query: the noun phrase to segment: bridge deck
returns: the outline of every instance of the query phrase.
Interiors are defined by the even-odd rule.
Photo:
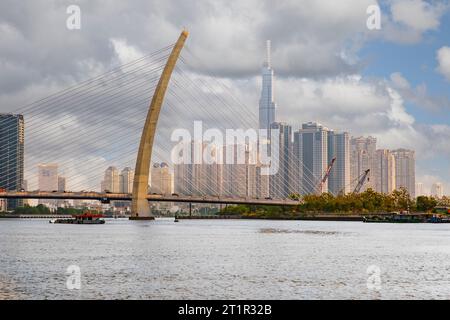
[[[299,205],[298,201],[286,199],[257,199],[249,198],[227,197],[201,196],[168,195],[148,194],[146,198],[150,201],[171,202],[204,203],[231,204],[266,205],[275,206],[287,205],[285,206]],[[8,192],[0,192],[0,199],[50,199],[85,200],[114,201],[132,201],[132,195],[123,193],[109,193],[87,192],[42,192],[38,191],[22,192],[6,191]]]

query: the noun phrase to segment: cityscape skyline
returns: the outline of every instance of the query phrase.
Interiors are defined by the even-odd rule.
[[[201,179],[205,179],[204,185],[215,184],[217,189],[211,194],[234,194],[243,196],[287,198],[292,193],[307,194],[316,193],[318,177],[322,177],[328,166],[331,159],[337,163],[332,167],[326,184],[322,185],[320,192],[329,192],[333,194],[348,193],[354,188],[360,176],[365,170],[370,169],[371,173],[364,189],[371,188],[378,192],[389,193],[402,187],[406,188],[412,197],[420,190],[417,194],[424,194],[423,183],[415,184],[415,151],[400,148],[395,150],[376,149],[377,139],[370,137],[351,137],[348,132],[340,133],[314,122],[305,122],[298,131],[292,131],[292,125],[284,124],[276,121],[276,105],[273,98],[274,71],[271,67],[271,40],[266,40],[266,57],[263,64],[261,79],[261,96],[259,102],[259,128],[280,130],[279,143],[281,159],[279,172],[267,178],[266,183],[257,173],[259,166],[254,165],[251,174],[246,164],[241,169],[230,166],[221,167],[216,165],[212,177],[209,167],[205,170],[201,167],[192,166],[187,170],[174,165],[172,173],[166,163],[154,164],[151,169],[150,191],[154,193],[171,193],[175,190],[179,192],[204,193],[200,184],[195,188],[182,186],[181,178],[192,180],[192,185],[198,184]],[[100,191],[119,193],[131,193],[134,170],[126,166],[120,174],[115,166],[110,166],[105,172],[104,178],[101,182]],[[58,164],[39,164],[38,191],[66,190],[66,178],[58,175]],[[428,194],[442,197],[444,190],[441,182],[435,180]],[[158,181],[156,186],[152,185],[152,180]],[[243,190],[234,188],[246,186]],[[155,173],[159,169],[165,172]],[[236,178],[243,174],[242,178]],[[181,169],[184,173],[180,174]],[[189,171],[190,175],[185,174]]]
[[[441,181],[445,190],[449,190],[450,171],[448,167],[449,151],[447,147],[449,117],[444,110],[448,105],[447,47],[444,30],[449,27],[448,5],[432,3],[425,6],[423,1],[416,1],[415,11],[426,25],[419,27],[414,19],[398,15],[403,5],[393,3],[381,8],[386,21],[381,30],[373,31],[366,29],[366,8],[374,1],[356,1],[344,10],[331,4],[317,3],[314,12],[327,12],[340,27],[332,38],[329,33],[333,28],[326,14],[314,18],[304,13],[300,0],[274,15],[266,16],[258,6],[251,8],[266,18],[257,28],[241,16],[250,9],[248,4],[240,4],[230,9],[233,16],[223,16],[222,8],[225,4],[220,2],[212,8],[232,30],[238,29],[235,40],[225,37],[221,46],[214,42],[207,31],[199,26],[206,21],[198,17],[194,22],[185,16],[183,23],[193,31],[192,50],[205,64],[192,64],[192,70],[200,78],[209,72],[227,80],[233,91],[238,92],[247,106],[252,106],[261,99],[259,88],[261,81],[259,72],[264,55],[264,40],[271,37],[271,64],[277,71],[274,88],[277,104],[281,106],[278,121],[289,123],[292,118],[321,123],[338,131],[349,131],[354,136],[371,136],[378,139],[380,148],[394,150],[402,147],[416,150],[417,181],[423,182],[424,193],[430,194],[433,182]],[[43,74],[42,66],[47,64],[49,76],[45,81],[19,73],[11,74],[10,70],[4,70],[6,86],[2,86],[0,112],[13,112],[19,106],[96,74],[112,65],[124,63],[149,52],[151,47],[160,47],[166,42],[155,34],[142,42],[142,36],[132,34],[143,20],[132,21],[133,27],[119,29],[109,27],[106,15],[91,7],[85,8],[104,23],[98,26],[105,36],[101,41],[94,41],[90,28],[86,27],[86,41],[92,47],[101,49],[94,52],[80,48],[76,50],[68,37],[74,34],[65,29],[49,28],[61,7],[43,8],[33,4],[39,29],[33,35],[21,22],[21,18],[10,12],[11,19],[5,22],[9,41],[2,42],[6,48],[23,47],[20,42],[24,41],[37,52],[42,52],[38,44],[43,34],[53,34],[62,41],[48,44],[52,48],[45,51],[47,55],[36,55],[23,57],[35,74]],[[284,29],[276,28],[288,12],[297,18],[285,21],[301,21],[305,28],[292,28],[291,36],[287,36]],[[82,162],[79,169],[73,164],[64,175],[82,175],[87,170]],[[17,54],[5,54],[1,57],[12,66],[17,66]],[[103,163],[105,168],[113,164],[100,151],[95,156],[97,161]],[[100,65],[97,71],[74,62],[90,60]],[[62,49],[67,53],[66,67],[55,63]],[[161,14],[172,27],[181,23],[170,18],[169,11],[162,10]],[[87,150],[75,145],[73,154],[86,155]],[[157,21],[151,21],[152,28],[158,31],[161,27]],[[168,32],[164,27],[164,38],[170,37],[175,31]],[[209,25],[208,30],[220,31],[219,26]],[[29,182],[30,187],[36,188],[36,180],[31,178]],[[303,121],[293,125],[293,131],[297,130]],[[36,151],[32,149],[30,158],[36,158]],[[129,7],[130,12],[140,16],[139,12]],[[57,121],[60,114],[48,115]],[[77,110],[71,110],[70,116],[76,116]],[[2,6],[3,12],[8,13],[10,9]],[[17,34],[28,35],[23,40]],[[406,55],[411,63],[404,63]],[[42,56],[48,57],[44,64]],[[336,17],[333,12],[342,13]],[[348,43],[358,44],[349,47]]]

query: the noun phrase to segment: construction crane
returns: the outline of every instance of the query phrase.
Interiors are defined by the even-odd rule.
[[[326,182],[331,172],[331,170],[336,160],[336,157],[334,157],[331,161],[326,170],[323,177],[320,181],[317,187],[317,192],[319,195],[322,194],[323,186]]]
[[[367,178],[367,180],[368,182],[370,178],[368,177],[370,172],[370,169],[366,169],[363,174],[359,177],[359,180],[353,192],[354,193],[359,193],[361,190]]]

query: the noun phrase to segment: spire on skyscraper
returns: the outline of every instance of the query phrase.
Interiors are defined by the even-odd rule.
[[[265,67],[270,68],[271,68],[271,42],[270,40],[266,40],[266,60],[264,64]]]
[[[271,41],[267,39],[266,44],[266,58],[263,64],[262,73],[262,86],[261,95],[259,103],[259,128],[264,129],[269,129],[271,124],[276,121],[275,115],[276,105],[274,101],[273,94],[273,71],[271,67]]]

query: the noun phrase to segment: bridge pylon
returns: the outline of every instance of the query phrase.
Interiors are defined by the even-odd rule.
[[[136,161],[135,173],[133,185],[132,198],[131,215],[130,219],[135,220],[152,220],[154,217],[151,212],[149,202],[147,198],[148,190],[148,184],[153,144],[159,116],[166,92],[172,73],[188,35],[187,31],[183,29],[167,61],[162,73],[150,104],[142,134],[138,153]]]

